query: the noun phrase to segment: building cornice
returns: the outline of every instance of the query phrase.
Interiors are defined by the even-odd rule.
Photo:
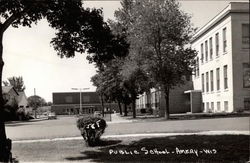
[[[250,4],[247,2],[244,3],[240,2],[232,2],[218,14],[206,24],[196,32],[196,33],[191,40],[192,45],[197,39],[199,39],[201,37],[216,25],[221,22],[221,21],[232,13],[249,13],[249,8],[250,7],[243,9],[236,7],[234,9],[234,4],[248,4],[247,6]]]

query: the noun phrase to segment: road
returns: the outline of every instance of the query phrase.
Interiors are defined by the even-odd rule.
[[[141,122],[141,121],[129,123],[109,123],[104,135],[132,134],[139,133],[152,133],[175,132],[186,132],[213,131],[230,131],[234,130],[239,131],[249,131],[249,117],[238,117],[236,118],[222,118],[208,119],[186,120],[173,120],[169,121],[147,122]],[[69,137],[80,136],[80,133],[76,126],[77,117],[59,117],[55,120],[45,120],[30,122],[24,122],[12,123],[6,124],[7,137],[13,140],[24,140],[37,139],[58,138]]]

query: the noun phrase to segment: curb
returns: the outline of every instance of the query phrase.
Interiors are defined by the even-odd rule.
[[[151,133],[133,134],[113,135],[105,135],[101,137],[105,139],[110,138],[117,138],[134,137],[155,137],[172,136],[177,136],[194,135],[232,135],[249,135],[250,137],[250,132],[248,131],[203,131],[205,132],[189,133]],[[44,142],[56,141],[71,140],[81,140],[84,138],[80,137],[67,137],[63,138],[59,138],[45,139],[41,139],[23,140],[13,140],[12,143],[27,143]]]

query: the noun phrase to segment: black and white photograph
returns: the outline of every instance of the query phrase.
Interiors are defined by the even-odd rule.
[[[142,163],[146,162],[187,163],[250,163],[250,85],[249,0],[0,0],[0,80],[1,84],[0,95],[0,163],[42,163],[107,162]]]

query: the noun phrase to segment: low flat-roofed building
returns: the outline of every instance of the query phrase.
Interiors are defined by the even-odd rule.
[[[75,114],[79,114],[80,112],[80,92],[58,92],[52,94],[53,99],[53,103],[51,109],[54,112],[56,112],[56,114],[66,115]],[[96,111],[101,111],[102,109],[102,105],[98,95],[96,92],[81,92],[81,103],[82,113],[85,114],[92,114]],[[107,111],[117,109],[117,104],[111,103],[104,103],[105,111]]]

